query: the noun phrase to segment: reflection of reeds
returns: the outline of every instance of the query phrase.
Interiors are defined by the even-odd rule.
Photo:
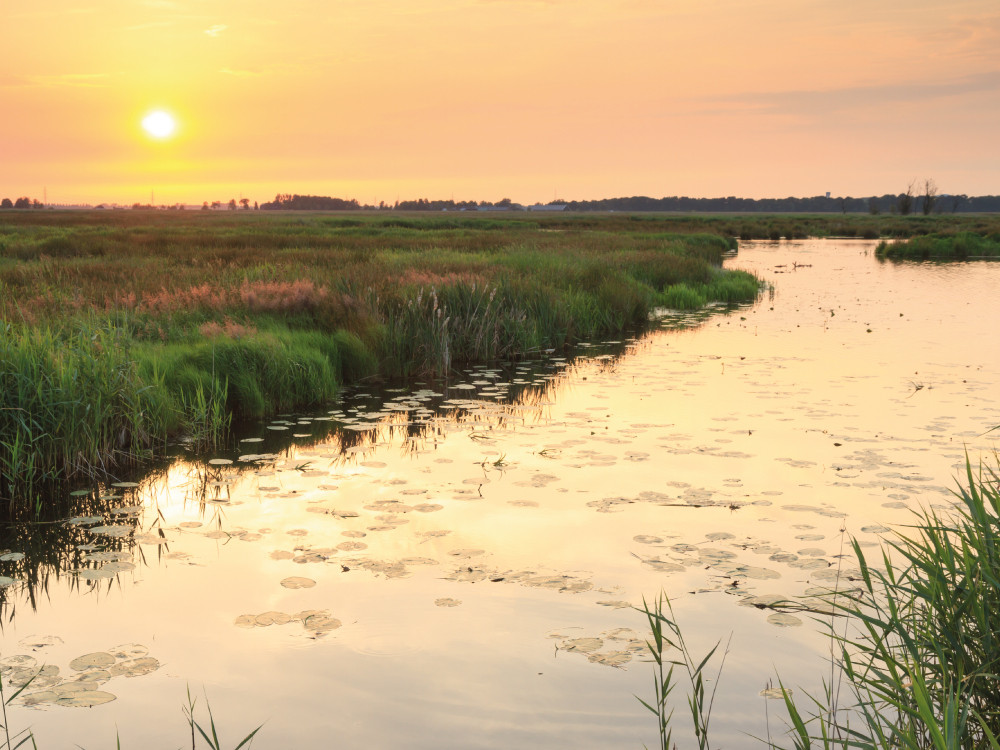
[[[113,508],[134,505],[137,496],[136,490],[97,485],[88,493],[43,506],[40,518],[33,512],[22,513],[20,517],[6,521],[0,528],[0,549],[24,553],[24,557],[15,562],[0,561],[0,575],[16,579],[14,585],[0,589],[0,620],[13,621],[20,600],[34,610],[38,603],[48,597],[50,586],[65,575],[72,590],[87,586],[100,587],[101,581],[82,583],[74,571],[87,570],[98,566],[86,559],[89,551],[120,552],[134,556],[137,547],[132,534],[124,537],[94,536],[87,529],[100,523],[69,523],[67,519],[83,517],[99,517],[106,523],[132,526],[134,531],[138,530],[138,514],[111,514]],[[114,581],[106,580],[106,585],[111,586]]]

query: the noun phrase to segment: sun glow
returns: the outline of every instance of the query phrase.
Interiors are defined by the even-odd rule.
[[[153,137],[161,139],[166,138],[172,135],[176,128],[176,120],[168,113],[161,110],[157,110],[148,114],[142,121],[142,126],[147,133]]]

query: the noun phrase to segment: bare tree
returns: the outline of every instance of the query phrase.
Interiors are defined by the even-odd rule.
[[[934,180],[930,178],[924,179],[924,191],[922,209],[924,215],[929,215],[932,211],[937,200],[938,188]]]
[[[912,211],[914,199],[914,188],[916,184],[916,180],[912,180],[909,184],[905,193],[899,195],[897,199],[897,205],[899,214],[904,215],[909,215]]]

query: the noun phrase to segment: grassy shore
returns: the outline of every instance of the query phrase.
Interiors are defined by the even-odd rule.
[[[968,231],[940,232],[902,240],[880,242],[876,249],[876,256],[881,258],[911,260],[964,260],[972,258],[1000,258],[1000,231],[984,235]]]
[[[643,327],[654,307],[697,308],[713,302],[736,303],[755,299],[759,281],[746,273],[721,271],[721,259],[736,241],[717,232],[670,232],[671,226],[619,217],[543,220],[470,217],[176,212],[35,212],[0,214],[0,497],[36,502],[43,481],[119,467],[160,452],[168,440],[183,435],[205,446],[218,439],[233,417],[252,417],[328,401],[342,384],[372,377],[444,375],[462,363],[514,358]]]

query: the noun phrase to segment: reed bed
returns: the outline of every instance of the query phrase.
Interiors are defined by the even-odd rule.
[[[807,695],[803,702],[781,684],[787,716],[786,729],[779,737],[759,740],[769,748],[905,750],[1000,750],[1000,476],[994,468],[980,468],[977,473],[967,461],[966,475],[956,495],[960,501],[954,514],[943,515],[933,510],[917,513],[914,524],[888,544],[877,567],[867,560],[856,541],[852,549],[863,576],[856,588],[829,592],[832,677],[820,695]],[[688,650],[669,602],[662,596],[642,609],[654,632],[648,647],[656,663],[654,701],[641,703],[656,716],[661,750],[674,749],[670,695],[677,686],[675,667],[689,683],[688,706],[694,720],[694,739],[699,748],[706,748],[712,695],[706,695],[701,673],[717,650],[698,660]],[[665,657],[666,646],[674,646],[678,655],[672,660]]]
[[[682,309],[753,301],[760,283],[747,273],[721,271],[721,260],[736,241],[717,232],[682,233],[671,223],[634,222],[622,217],[561,217],[556,221],[425,216],[216,214],[147,212],[11,212],[0,215],[0,321],[4,333],[0,348],[0,497],[38,502],[42,481],[112,470],[161,452],[167,441],[181,437],[198,448],[215,445],[234,418],[253,417],[329,401],[341,384],[372,377],[445,376],[459,364],[515,358],[645,326],[653,309],[672,306],[669,290],[684,284],[694,292]]]
[[[880,242],[876,249],[876,256],[880,258],[910,260],[964,260],[972,258],[1000,258],[1000,231],[987,235],[983,235],[967,231],[951,233],[935,233],[909,239],[890,242]]]

